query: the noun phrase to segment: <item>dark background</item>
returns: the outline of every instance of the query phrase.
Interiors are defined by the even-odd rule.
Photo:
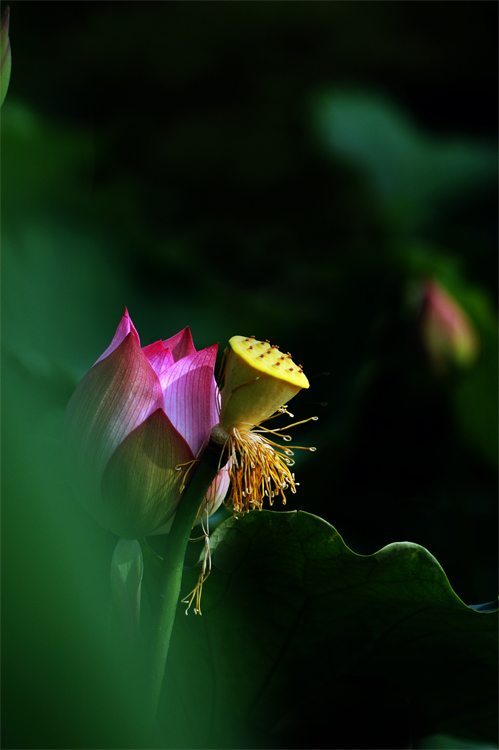
[[[2,114],[2,176],[4,431],[11,474],[6,513],[14,531],[6,551],[15,570],[21,544],[29,549],[35,530],[38,500],[28,491],[25,506],[18,503],[20,473],[43,485],[47,464],[36,446],[57,440],[64,408],[75,384],[107,347],[126,305],[145,345],[190,325],[197,349],[240,333],[270,339],[302,364],[312,386],[291,403],[297,420],[318,414],[320,420],[295,429],[294,443],[318,447],[297,457],[298,491],[285,508],[308,510],[333,524],[355,552],[369,555],[392,541],[409,540],[427,547],[443,566],[456,593],[469,605],[492,600],[497,591],[497,323],[497,4],[492,2],[377,3],[365,2],[163,2],[11,2],[11,6],[12,79]],[[421,339],[421,281],[430,276],[439,279],[468,314],[481,340],[480,355],[472,367],[435,372]],[[114,538],[90,525],[87,530],[104,568]],[[57,493],[46,493],[57,509]]]

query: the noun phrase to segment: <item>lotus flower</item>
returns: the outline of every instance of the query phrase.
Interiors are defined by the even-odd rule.
[[[123,538],[135,539],[155,533],[166,533],[181,499],[183,487],[195,470],[194,460],[203,450],[211,430],[219,422],[219,394],[214,377],[217,344],[196,352],[188,327],[169,339],[141,347],[138,334],[126,309],[112,342],[78,385],[67,406],[64,428],[64,445],[70,469],[71,484],[92,516],[103,526]],[[224,468],[219,473],[208,492],[198,518],[205,508],[210,514],[220,505],[228,489],[229,472]]]

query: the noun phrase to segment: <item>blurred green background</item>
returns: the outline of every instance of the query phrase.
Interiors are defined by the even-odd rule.
[[[57,444],[64,408],[77,382],[107,347],[126,305],[145,345],[190,325],[197,349],[239,334],[268,338],[301,362],[312,386],[291,403],[296,418],[321,417],[294,431],[294,443],[318,447],[297,457],[298,495],[290,495],[286,509],[304,509],[331,522],[355,552],[369,555],[392,541],[409,540],[427,547],[443,566],[456,593],[468,604],[491,601],[497,591],[497,4],[487,2],[437,3],[11,2],[12,79],[1,117],[2,197],[2,289],[4,497],[4,644],[9,642],[5,673],[8,747],[134,747],[110,729],[106,745],[97,718],[83,727],[82,711],[98,716],[99,698],[86,708],[89,674],[67,693],[67,726],[54,718],[54,702],[71,671],[86,667],[85,648],[80,654],[68,632],[99,641],[105,615],[108,568],[115,539],[73,508],[57,471]],[[480,338],[480,354],[473,366],[436,372],[421,339],[422,280],[435,276],[467,313]],[[115,697],[120,717],[125,698]]]

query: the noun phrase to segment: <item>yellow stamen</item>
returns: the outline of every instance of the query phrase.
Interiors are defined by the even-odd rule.
[[[181,603],[187,603],[186,616],[194,600],[196,601],[193,613],[201,615],[201,603],[202,589],[211,572],[211,557],[209,533],[209,516],[207,508],[206,510],[206,530],[203,522],[202,526],[204,536],[189,540],[192,541],[198,541],[204,538],[204,552],[200,575],[194,589],[185,597],[181,601]]]
[[[196,458],[185,463],[179,464],[175,466],[175,471],[181,471],[185,467],[187,467],[185,474],[183,478],[183,483],[180,489],[182,493],[186,486],[186,481],[188,474],[193,466],[200,460]]]
[[[294,475],[290,469],[294,462],[290,457],[292,452],[256,433],[233,428],[230,433],[226,433],[226,440],[228,452],[232,459],[232,466],[230,471],[231,481],[231,493],[228,499],[227,504],[232,506],[234,511],[243,513],[256,509],[261,510],[266,496],[269,500],[269,504],[273,505],[273,498],[280,495],[284,505],[286,501],[285,490],[289,489],[295,494],[297,485]]]
[[[206,582],[211,572],[211,557],[209,545],[209,537],[205,536],[205,548],[202,566],[198,581],[194,589],[185,597],[181,601],[181,603],[187,603],[187,606],[185,614],[187,615],[194,600],[195,602],[194,613],[201,615],[201,600],[203,584]]]

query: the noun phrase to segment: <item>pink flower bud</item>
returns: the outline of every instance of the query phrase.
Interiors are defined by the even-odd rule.
[[[424,286],[424,297],[421,327],[423,341],[435,371],[442,372],[451,364],[463,367],[469,366],[475,362],[479,351],[479,341],[477,332],[471,321],[459,304],[436,280],[429,280]]]
[[[138,334],[126,310],[112,342],[77,387],[67,406],[64,428],[64,442],[70,470],[71,485],[91,515],[104,527],[126,539],[136,539],[162,530],[177,510],[185,483],[193,473],[192,462],[203,449],[212,427],[219,422],[219,393],[213,375],[218,345],[196,352],[189,329],[185,329],[169,339],[141,348]],[[222,470],[207,494],[210,512],[220,505],[227,490],[226,471]]]

